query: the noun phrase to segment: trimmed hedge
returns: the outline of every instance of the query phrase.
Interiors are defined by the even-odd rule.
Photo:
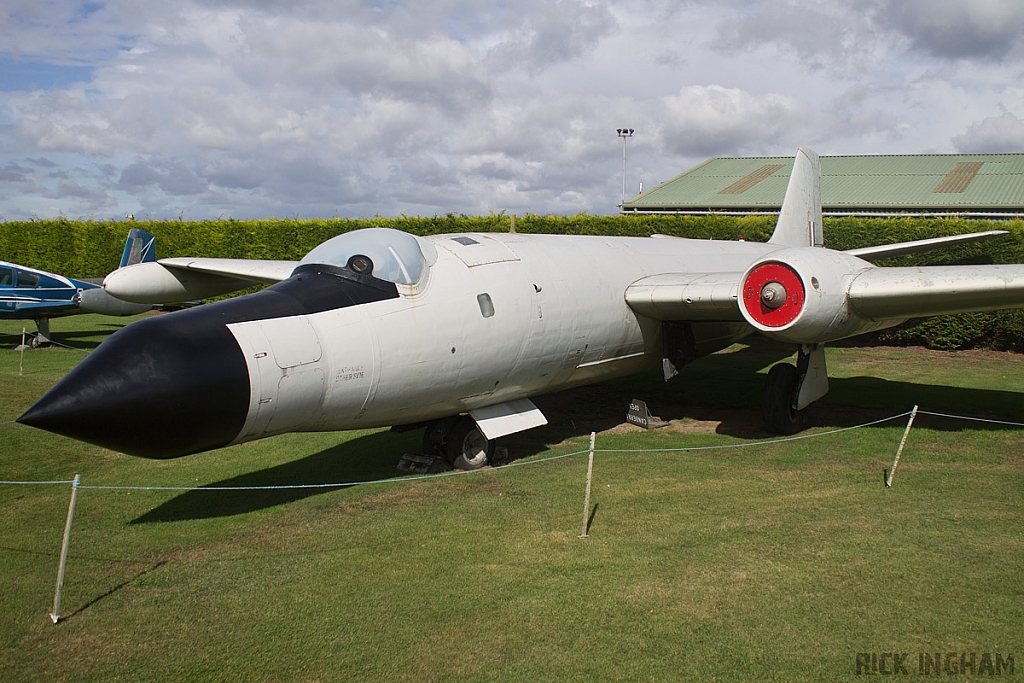
[[[388,227],[420,235],[456,232],[508,232],[511,217],[502,212],[485,216],[446,215],[429,217],[306,220],[288,219],[189,221],[89,221],[60,219],[0,223],[0,259],[79,277],[101,277],[117,266],[129,227],[140,227],[156,235],[158,255],[297,260],[321,242],[337,234],[368,227]],[[826,246],[837,250],[994,229],[1009,230],[1009,235],[978,243],[878,261],[878,265],[891,266],[1007,263],[1024,263],[1024,221],[980,221],[951,218],[825,218],[824,231]],[[591,235],[645,236],[657,233],[700,239],[767,241],[775,226],[775,216],[687,216],[683,215],[543,216],[530,214],[516,217],[516,232]],[[858,339],[862,342],[904,345],[922,345],[938,349],[988,348],[1024,352],[1024,311],[1014,310],[940,317],[914,322]]]

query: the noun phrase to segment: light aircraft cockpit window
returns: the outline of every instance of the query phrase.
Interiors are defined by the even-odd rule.
[[[339,235],[314,248],[300,261],[300,265],[311,264],[324,264],[345,268],[358,264],[363,270],[356,272],[366,272],[364,260],[353,257],[363,257],[372,263],[370,274],[379,279],[398,284],[413,285],[420,281],[428,265],[418,238],[407,233],[387,228],[368,228]]]
[[[0,268],[0,285],[6,285],[8,286],[13,285],[13,271],[8,268]]]
[[[488,293],[482,293],[477,296],[478,305],[479,305],[481,313],[484,318],[491,318],[495,313],[493,303]]]
[[[40,277],[35,274],[23,271],[18,271],[18,287],[38,287],[40,282]]]

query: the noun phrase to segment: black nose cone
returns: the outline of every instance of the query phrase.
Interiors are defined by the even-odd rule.
[[[240,433],[248,413],[250,390],[248,371],[243,355],[216,304],[136,321],[110,337],[17,420],[18,422],[136,456],[151,458],[171,458],[225,446]]]

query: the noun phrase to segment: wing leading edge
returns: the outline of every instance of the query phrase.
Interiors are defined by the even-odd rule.
[[[716,321],[739,322],[744,320],[739,308],[737,297],[743,272],[726,272],[722,273],[702,273],[662,274],[641,279],[628,287],[625,293],[626,303],[637,313],[659,320],[684,321]]]
[[[294,261],[200,258],[166,258],[156,262],[142,263],[122,268],[108,275],[102,284],[109,294],[124,300],[141,303],[174,303],[206,298],[232,292],[258,284],[272,284],[288,278],[298,263]]]
[[[983,266],[943,266],[896,268],[871,268],[858,275],[852,282],[847,293],[851,308],[863,317],[874,320],[902,319],[960,313],[1024,307],[1024,265],[987,265]]]

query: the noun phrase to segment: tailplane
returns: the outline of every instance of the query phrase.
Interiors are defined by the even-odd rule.
[[[769,243],[792,247],[823,246],[821,205],[820,194],[820,163],[818,155],[814,151],[801,147],[797,153],[777,224]]]

